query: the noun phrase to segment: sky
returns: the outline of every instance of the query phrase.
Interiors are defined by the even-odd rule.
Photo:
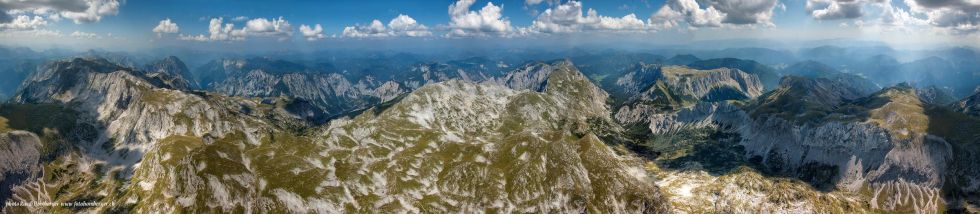
[[[562,45],[619,43],[680,44],[709,40],[766,39],[786,41],[830,39],[847,39],[880,41],[895,45],[957,45],[980,46],[980,0],[578,0],[574,1],[544,0],[442,0],[420,1],[389,0],[331,1],[296,0],[266,1],[222,0],[0,0],[0,45],[29,47],[38,49],[55,48],[134,50],[173,47],[234,50],[264,49],[268,50],[350,48],[374,48],[444,46],[550,44]]]

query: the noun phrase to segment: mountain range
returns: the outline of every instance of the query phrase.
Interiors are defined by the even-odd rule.
[[[49,61],[10,72],[26,74],[0,109],[0,189],[0,199],[9,203],[37,201],[67,202],[90,201],[112,204],[93,208],[3,206],[4,213],[66,212],[242,212],[246,213],[369,212],[456,213],[460,212],[719,213],[783,213],[801,211],[820,213],[933,213],[977,210],[980,169],[974,162],[980,153],[980,91],[961,92],[968,79],[951,84],[898,81],[825,64],[830,58],[773,66],[747,59],[731,58],[702,59],[690,54],[667,58],[656,55],[621,53],[603,57],[584,54],[567,58],[523,61],[477,57],[442,61],[399,55],[377,62],[349,59],[313,62],[256,57],[214,59],[191,70],[178,56],[146,61],[90,55]],[[811,57],[838,50],[830,48],[805,52]],[[879,66],[893,61],[877,56]],[[923,63],[930,69],[945,68]]]

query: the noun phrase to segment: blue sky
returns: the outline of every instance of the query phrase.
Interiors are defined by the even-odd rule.
[[[105,30],[124,28],[128,29],[151,28],[162,19],[169,18],[188,31],[202,33],[207,32],[209,18],[222,17],[229,19],[241,16],[252,18],[276,18],[281,16],[295,24],[321,24],[326,34],[340,34],[344,27],[356,24],[367,24],[376,19],[385,22],[401,14],[407,15],[428,26],[434,26],[445,23],[450,19],[446,9],[453,1],[444,0],[414,1],[325,1],[299,0],[271,1],[231,1],[209,0],[204,1],[184,0],[174,0],[164,4],[154,1],[130,1],[121,7],[118,17],[106,19]],[[595,9],[604,15],[613,16],[621,16],[634,13],[640,16],[650,16],[664,1],[616,0],[592,1],[583,2],[584,6]],[[523,0],[487,1],[480,0],[473,7],[474,11],[489,2],[504,8],[503,13],[513,24],[522,26],[531,24],[535,10],[542,11],[548,7],[547,3],[531,6],[527,6]],[[148,30],[141,32],[134,32],[146,36],[154,34]]]
[[[400,14],[409,15],[421,23],[432,26],[448,21],[447,7],[454,1],[444,0],[414,1],[323,1],[301,0],[269,1],[230,1],[208,0],[204,1],[176,0],[166,4],[161,4],[155,1],[130,1],[120,9],[120,17],[134,17],[131,22],[120,20],[119,24],[132,24],[127,27],[140,27],[151,26],[163,18],[170,18],[179,23],[187,23],[189,29],[206,31],[207,21],[200,18],[221,16],[230,17],[244,16],[252,18],[266,17],[271,18],[282,16],[294,23],[320,23],[328,33],[340,33],[344,27],[357,23],[368,23],[375,19],[387,21]],[[610,0],[608,1],[586,1],[582,3],[587,7],[594,8],[605,15],[622,16],[631,13],[648,15],[653,13],[664,1]],[[547,8],[546,4],[525,7],[525,2],[520,0],[508,0],[506,1],[477,1],[473,9],[491,2],[504,8],[503,14],[517,25],[529,25],[533,19],[531,10]],[[189,7],[186,5],[198,5]],[[621,7],[627,5],[626,9]]]
[[[304,0],[282,1],[181,0],[161,1],[133,0],[67,0],[57,3],[44,1],[24,3],[19,0],[0,0],[0,44],[43,48],[47,47],[133,49],[179,46],[192,47],[326,47],[355,44],[359,45],[388,44],[471,40],[512,42],[516,40],[582,42],[593,40],[654,41],[666,43],[724,39],[764,39],[793,40],[841,38],[883,41],[893,43],[928,43],[976,45],[980,28],[980,3],[970,0],[627,0],[584,0],[580,1],[536,0],[508,0],[500,1],[468,0],[406,1],[396,0],[374,1],[314,1]]]

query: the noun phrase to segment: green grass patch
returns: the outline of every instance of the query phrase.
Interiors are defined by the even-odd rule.
[[[4,117],[6,121],[6,128],[11,129],[31,131],[38,134],[42,134],[45,128],[49,129],[68,130],[75,125],[78,113],[63,106],[54,104],[5,104],[0,106],[0,117]]]
[[[0,133],[4,133],[10,131],[11,131],[8,127],[7,122],[8,124],[8,119],[7,119],[4,117],[0,116]]]
[[[656,157],[657,162],[664,168],[679,168],[690,162],[697,162],[710,172],[715,173],[723,173],[742,165],[749,163],[744,154],[744,148],[737,143],[742,139],[739,135],[720,131],[713,128],[701,128],[697,129],[687,129],[660,135],[651,135],[648,139],[630,147],[634,149],[641,148],[640,153],[648,157]]]
[[[73,132],[82,136],[93,137],[95,131],[90,127],[77,125],[78,116],[78,112],[61,105],[51,104],[4,104],[0,106],[0,117],[4,117],[6,130],[23,130],[35,133],[39,136],[42,144],[41,150],[42,160],[47,161],[53,160],[60,154],[71,149],[71,144],[79,139],[70,139],[64,135]]]

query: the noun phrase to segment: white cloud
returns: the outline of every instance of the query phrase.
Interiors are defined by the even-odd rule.
[[[103,16],[108,15],[117,15],[120,4],[119,0],[86,0],[86,3],[88,6],[86,10],[77,12],[75,11],[64,11],[59,14],[65,18],[72,19],[76,23],[89,22],[93,22],[100,21]]]
[[[21,0],[0,0],[0,23],[6,23],[12,21],[14,15],[18,14],[27,15],[27,14],[45,16],[56,21],[65,18],[73,20],[75,23],[94,22],[100,21],[103,16],[112,15],[117,15],[121,2],[118,0],[31,0],[27,1]]]
[[[681,20],[693,27],[721,27],[724,14],[710,6],[705,9],[701,9],[698,3],[694,0],[669,0],[666,4],[651,16],[650,22],[662,28],[671,28],[676,27],[681,24]]]
[[[212,18],[209,23],[209,39],[215,41],[244,41],[246,34],[246,28],[239,29],[235,29],[235,25],[231,23],[223,24],[223,18],[219,17],[220,18]]]
[[[68,36],[79,39],[100,39],[101,37],[94,33],[83,32],[79,31],[75,31]]]
[[[248,20],[248,17],[246,16],[238,16],[236,17],[235,17],[231,20],[234,21],[239,22],[243,21]]]
[[[909,12],[900,8],[892,6],[890,3],[882,4],[883,10],[882,14],[880,18],[880,23],[886,27],[901,28],[905,28],[911,26],[922,26],[929,25],[929,21],[915,17]]]
[[[828,20],[839,19],[850,19],[859,18],[864,15],[863,8],[865,4],[871,2],[866,0],[807,0],[805,8],[808,13],[816,19]]]
[[[740,25],[753,24],[772,25],[773,10],[778,6],[778,0],[707,0],[709,6],[716,8],[725,15],[723,23],[726,23]]]
[[[342,34],[343,37],[359,38],[372,37],[384,37],[391,36],[385,26],[378,20],[374,20],[368,25],[359,25],[345,27]]]
[[[179,35],[178,40],[197,41],[244,41],[248,37],[276,37],[280,41],[289,39],[292,35],[292,29],[290,24],[282,17],[275,19],[258,18],[250,20],[241,28],[236,28],[234,23],[225,23],[222,17],[210,19],[208,31],[209,35],[205,36],[203,34],[199,35]]]
[[[245,40],[246,33],[245,28],[240,29],[236,29],[234,24],[230,23],[224,24],[222,16],[217,18],[213,18],[209,21],[208,36],[200,35],[192,36],[194,35],[184,35],[182,34],[178,36],[178,40],[199,41],[241,41]]]
[[[175,33],[179,32],[179,28],[177,24],[173,22],[168,18],[168,19],[161,20],[157,26],[153,28],[153,32],[157,33],[157,36],[160,37],[165,33]]]
[[[432,32],[424,25],[420,24],[414,19],[409,16],[402,14],[392,19],[386,26],[379,20],[374,20],[368,25],[358,25],[345,27],[341,37],[356,38],[372,38],[397,36],[420,37],[431,36]]]
[[[43,17],[37,16],[30,17],[26,15],[20,15],[7,23],[0,23],[0,30],[32,30],[37,29],[44,26],[48,24],[48,23]]]
[[[774,9],[778,7],[778,0],[705,0],[701,1],[691,0],[668,0],[665,5],[652,15],[650,19],[650,24],[658,28],[670,28],[679,26],[681,24],[685,23],[692,27],[711,27],[734,26],[773,26],[772,18]]]
[[[815,19],[856,19],[854,26],[865,29],[888,31],[943,33],[947,32],[958,33],[970,33],[980,31],[980,15],[980,3],[971,5],[967,0],[945,0],[941,1],[931,0],[907,0],[903,3],[910,9],[903,9],[902,5],[893,5],[892,1],[878,0],[852,0],[848,1],[822,0],[808,0],[807,9]]]
[[[314,41],[319,40],[325,38],[322,27],[320,24],[316,24],[315,27],[311,27],[306,25],[301,25],[299,29],[301,34],[309,41]]]
[[[271,36],[286,37],[292,35],[292,29],[290,24],[282,16],[277,19],[272,19],[258,18],[250,20],[246,23],[246,30],[248,34],[252,35]]]
[[[629,14],[619,18],[599,15],[597,11],[589,9],[587,14],[583,14],[582,10],[583,8],[580,1],[569,1],[569,2],[547,9],[538,16],[532,23],[530,30],[534,32],[545,33],[563,33],[587,31],[603,31],[620,32],[627,31],[631,32],[651,30],[649,25],[642,20],[638,19],[635,14]]]
[[[980,2],[973,0],[904,0],[909,7],[909,12],[913,15],[918,15],[922,17],[931,24],[944,30],[950,31],[954,33],[974,33],[980,31]]]
[[[501,14],[503,8],[495,5],[489,1],[486,6],[477,11],[470,11],[469,9],[475,2],[475,0],[460,0],[449,6],[448,10],[450,17],[450,22],[447,27],[449,31],[448,36],[466,37],[475,36],[509,36],[515,32],[515,28],[511,24],[509,20]]]
[[[389,22],[388,26],[395,35],[404,36],[414,37],[418,37],[431,36],[432,34],[426,26],[419,23],[414,19],[407,15],[400,14]]]

